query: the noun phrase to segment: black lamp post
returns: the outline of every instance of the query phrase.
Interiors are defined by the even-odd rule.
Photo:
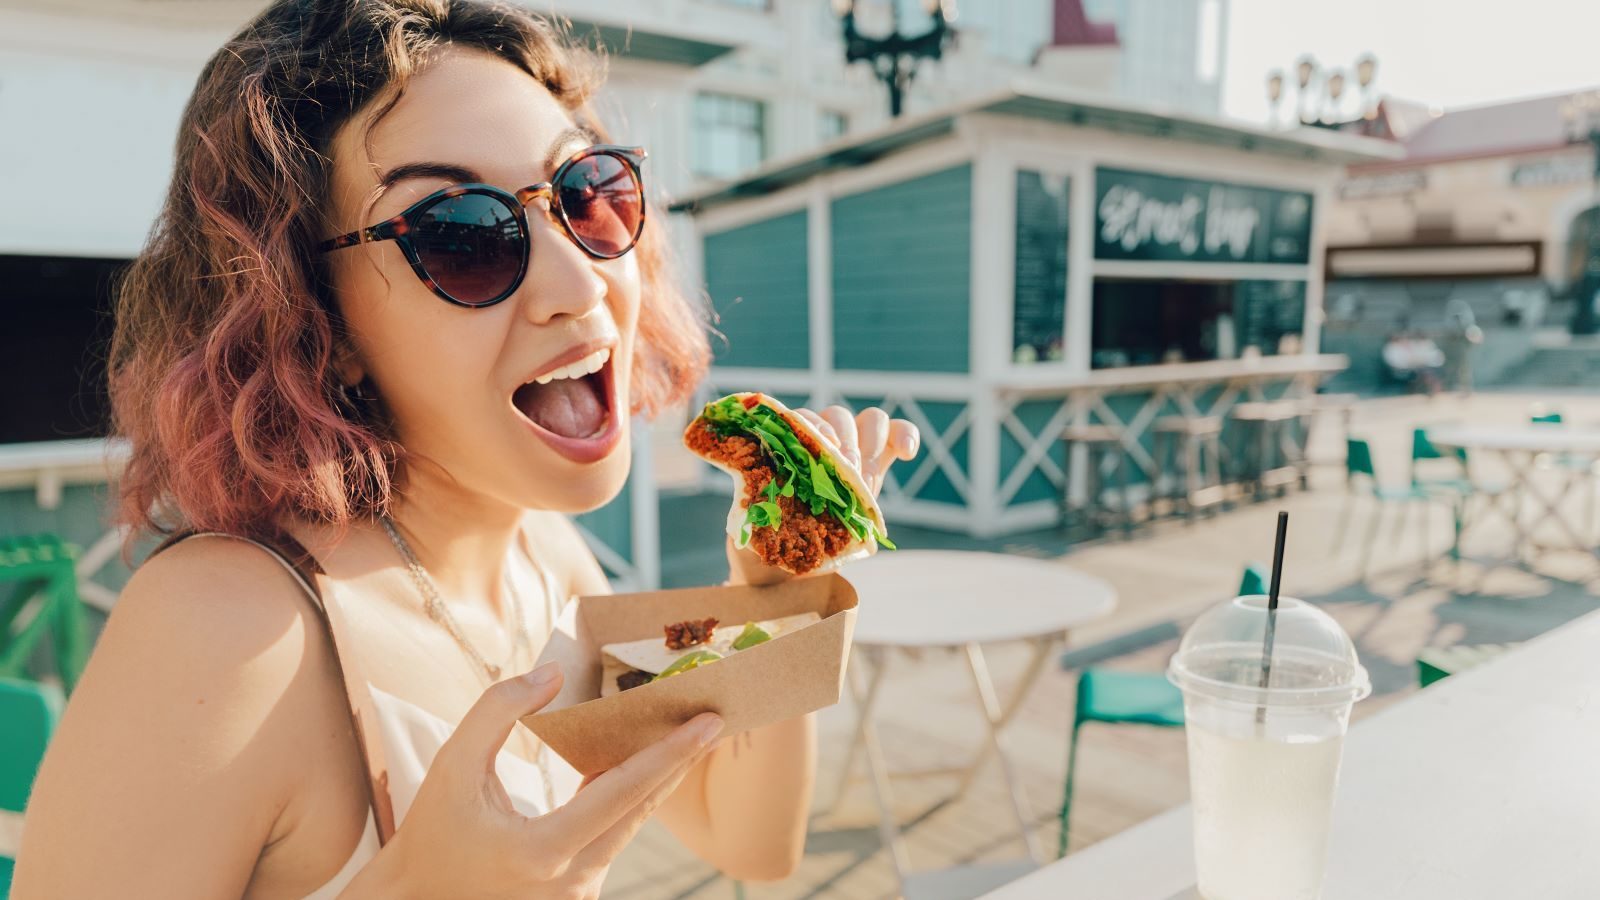
[[[1587,257],[1580,276],[1573,281],[1572,289],[1577,308],[1571,324],[1571,333],[1578,335],[1589,335],[1600,331],[1600,318],[1595,307],[1596,295],[1600,293],[1600,214],[1593,211],[1596,207],[1592,207],[1582,214],[1588,222]],[[1568,139],[1575,143],[1587,140],[1594,148],[1594,180],[1596,191],[1600,193],[1600,91],[1572,96],[1562,104],[1561,111],[1568,133]]]
[[[947,0],[924,0],[924,5],[932,19],[932,26],[921,34],[906,36],[899,33],[900,17],[898,2],[890,0],[893,17],[893,32],[885,37],[868,37],[857,29],[855,14],[855,0],[833,0],[834,11],[841,19],[847,62],[869,61],[877,77],[889,90],[891,116],[897,117],[902,113],[904,94],[913,79],[919,59],[940,59],[945,45],[954,40],[955,32],[949,23],[955,18],[952,4]]]

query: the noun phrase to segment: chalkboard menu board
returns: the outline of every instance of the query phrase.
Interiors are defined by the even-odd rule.
[[[1303,329],[1306,293],[1304,282],[1247,280],[1234,283],[1233,306],[1237,343],[1240,348],[1254,345],[1265,355],[1272,355],[1278,352],[1280,339],[1287,334],[1300,335]]]
[[[1096,172],[1096,220],[1095,253],[1096,259],[1207,262],[1302,264],[1308,262],[1313,198],[1309,193],[1180,178],[1100,167]]]
[[[1013,359],[1021,363],[1060,358],[1062,353],[1067,270],[1069,198],[1069,185],[1066,178],[1046,176],[1036,171],[1018,170],[1016,183]]]

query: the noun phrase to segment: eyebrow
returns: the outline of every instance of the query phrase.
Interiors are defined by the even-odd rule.
[[[430,161],[419,161],[399,165],[383,174],[378,187],[370,199],[374,202],[393,185],[401,181],[414,178],[437,178],[457,183],[484,182],[484,178],[472,168],[458,164]],[[553,172],[562,160],[564,151],[576,143],[594,144],[598,142],[598,137],[592,129],[581,126],[571,126],[560,132],[550,144],[543,162],[545,172]]]

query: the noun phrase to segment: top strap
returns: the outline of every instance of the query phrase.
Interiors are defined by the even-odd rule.
[[[168,537],[152,552],[152,556],[188,538],[211,535],[232,538],[254,544],[269,553],[289,571],[312,601],[326,630],[345,691],[348,708],[366,771],[369,791],[369,800],[380,844],[386,844],[396,829],[385,754],[369,681],[363,675],[351,635],[351,628],[337,599],[321,591],[318,577],[326,573],[313,555],[292,535],[280,529],[267,534],[252,536],[212,531],[183,531]]]

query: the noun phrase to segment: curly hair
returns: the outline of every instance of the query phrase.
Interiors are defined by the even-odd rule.
[[[406,453],[379,412],[345,401],[333,366],[346,338],[314,246],[319,242],[334,134],[371,104],[381,118],[432,51],[446,44],[484,50],[517,66],[539,81],[582,124],[603,135],[588,102],[603,78],[602,57],[567,41],[555,25],[521,8],[477,0],[278,0],[227,42],[206,64],[180,123],[173,179],[147,245],[131,265],[118,294],[108,370],[114,432],[131,443],[115,516],[136,536],[188,528],[248,532],[280,528],[287,516],[340,526],[385,512]],[[636,246],[644,291],[633,371],[634,411],[649,414],[684,399],[703,374],[709,359],[703,308],[675,288],[657,216]]]

